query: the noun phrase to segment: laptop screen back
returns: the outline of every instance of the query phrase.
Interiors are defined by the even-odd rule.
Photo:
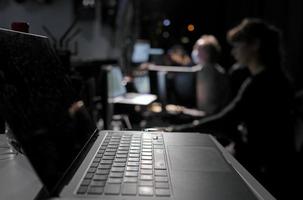
[[[73,89],[69,78],[65,73],[63,68],[51,48],[48,40],[46,37],[0,29],[0,113],[10,126],[14,136],[21,145],[23,150],[43,183],[50,193],[54,189],[60,179],[66,171],[85,144],[92,135],[95,129],[94,125],[90,120],[89,116],[82,103]]]

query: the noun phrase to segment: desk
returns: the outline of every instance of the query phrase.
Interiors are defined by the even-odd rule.
[[[42,184],[34,172],[26,157],[21,154],[19,154],[11,158],[0,160],[0,199],[19,200],[21,199],[24,200],[34,199],[42,187]],[[1,145],[6,140],[5,135],[1,134],[0,139]]]

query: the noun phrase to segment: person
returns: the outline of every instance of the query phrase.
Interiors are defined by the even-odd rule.
[[[201,70],[197,72],[196,84],[197,104],[197,108],[201,110],[205,111],[206,114],[212,114],[219,111],[221,109],[227,104],[230,99],[229,97],[230,93],[230,86],[227,75],[223,67],[218,64],[218,61],[221,50],[220,46],[217,39],[212,35],[202,35],[196,42],[193,48],[192,55],[192,59],[197,65],[201,67]]]
[[[167,54],[164,60],[164,65],[171,66],[190,66],[191,62],[191,60],[189,56],[186,51],[182,45],[177,44],[168,49]]]
[[[190,104],[194,104],[193,103],[189,101],[194,98],[191,98],[191,97],[193,93],[193,78],[190,74],[186,74],[171,72],[170,72],[166,74],[166,84],[167,96],[166,103],[172,104],[183,105],[189,106]],[[192,62],[190,57],[183,45],[177,44],[175,44],[167,50],[166,56],[163,63],[165,66],[184,67],[190,67]],[[179,84],[181,80],[182,83],[181,88]]]
[[[243,166],[268,190],[278,199],[293,199],[289,196],[294,195],[292,174],[294,165],[292,165],[294,152],[293,147],[292,112],[293,95],[292,88],[282,69],[282,61],[281,34],[279,30],[273,26],[259,19],[244,19],[240,24],[229,31],[226,37],[232,46],[232,54],[238,63],[245,66],[249,69],[251,76],[244,82],[235,98],[223,109],[217,114],[197,120],[192,123],[169,127],[168,130],[175,131],[190,131],[209,132],[214,134],[218,139],[223,138],[231,139],[238,144],[236,150],[236,157]],[[236,134],[239,126],[241,125],[244,134],[240,135]]]
[[[234,98],[237,94],[241,86],[244,82],[250,75],[249,69],[244,65],[240,64],[236,62],[236,63],[232,65],[230,69],[228,70],[228,74],[227,72],[229,78],[231,90],[231,98]]]

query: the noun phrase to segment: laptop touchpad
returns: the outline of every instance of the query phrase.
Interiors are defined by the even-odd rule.
[[[227,163],[224,159],[220,152],[215,148],[210,147],[190,146],[168,146],[168,151],[171,169],[173,170],[192,171],[230,171],[229,165]]]

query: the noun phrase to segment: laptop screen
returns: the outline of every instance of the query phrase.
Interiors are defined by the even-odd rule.
[[[139,40],[135,43],[132,55],[132,62],[135,63],[139,63],[148,62],[149,58],[150,47],[150,43],[147,41],[143,40]]]
[[[50,46],[48,39],[46,37],[1,29],[0,30],[0,113],[7,122],[17,140],[43,183],[49,191],[52,191],[56,185],[95,130],[94,124],[90,119],[81,100],[74,91],[70,80]]]
[[[108,85],[109,97],[113,98],[116,97],[123,95],[127,92],[125,85],[123,85],[123,75],[120,67],[116,66],[111,66],[111,67],[108,73]]]

